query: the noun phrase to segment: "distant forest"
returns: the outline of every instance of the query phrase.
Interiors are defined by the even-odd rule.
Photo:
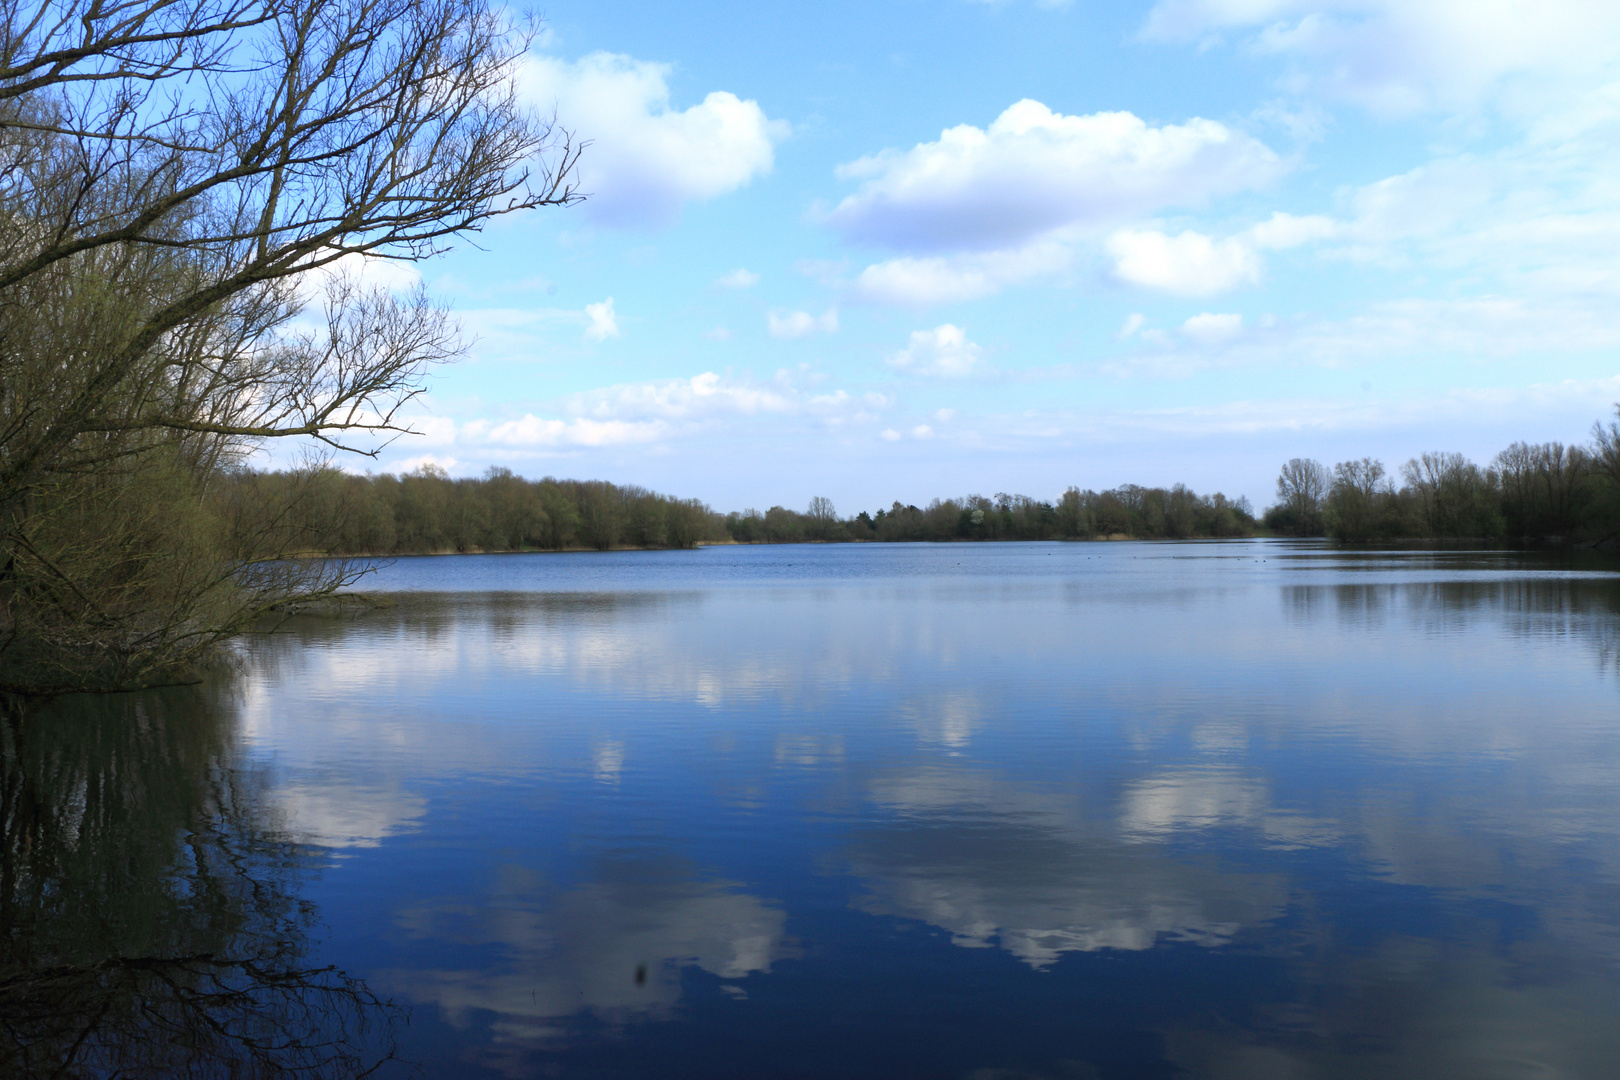
[[[1094,539],[1109,538],[1164,539],[1243,537],[1262,531],[1291,536],[1327,536],[1347,542],[1406,539],[1546,540],[1599,543],[1620,538],[1620,423],[1596,424],[1589,445],[1514,443],[1483,467],[1456,453],[1428,452],[1403,464],[1396,478],[1370,457],[1327,466],[1304,458],[1284,464],[1276,483],[1277,502],[1258,520],[1247,500],[1197,494],[1182,485],[1164,488],[1127,485],[1100,492],[1070,487],[1055,502],[1004,493],[935,500],[922,507],[895,502],[888,508],[841,518],[830,500],[816,497],[803,512],[779,506],[720,515],[701,502],[600,481],[528,480],[496,467],[482,477],[454,479],[430,465],[404,475],[350,475],[334,469],[234,473],[227,479],[228,499],[246,518],[269,506],[292,518],[267,524],[307,537],[307,550],[343,556],[449,552],[690,547],[705,543]]]
[[[1087,539],[1112,536],[1146,538],[1234,537],[1252,535],[1257,522],[1246,500],[1229,501],[1223,495],[1201,496],[1180,485],[1167,490],[1129,485],[1100,493],[1071,488],[1055,503],[1006,494],[931,501],[925,508],[894,502],[890,508],[840,519],[828,499],[814,498],[804,513],[780,507],[720,515],[701,502],[600,481],[528,480],[496,467],[480,478],[452,478],[430,465],[404,475],[350,475],[332,468],[286,472],[239,471],[229,478],[228,501],[246,518],[274,506],[283,520],[254,524],[304,535],[308,551],[336,555],[380,555],[451,552],[690,547],[705,543]]]
[[[1269,530],[1283,535],[1329,536],[1347,543],[1412,538],[1574,542],[1612,546],[1620,537],[1620,421],[1594,425],[1591,442],[1581,445],[1513,443],[1482,467],[1458,453],[1430,452],[1407,461],[1393,478],[1381,462],[1367,457],[1329,467],[1311,459],[1293,459],[1283,466],[1276,484],[1277,503],[1265,512],[1263,522]]]

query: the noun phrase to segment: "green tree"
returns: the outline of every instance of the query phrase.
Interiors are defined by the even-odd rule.
[[[623,510],[618,494],[609,483],[597,481],[575,483],[571,485],[578,516],[577,532],[582,544],[600,550],[608,550],[619,543],[623,520]]]

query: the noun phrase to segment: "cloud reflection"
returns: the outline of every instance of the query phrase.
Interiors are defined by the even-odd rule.
[[[413,1002],[437,1005],[453,1026],[470,1027],[480,1013],[494,1014],[489,1026],[496,1047],[550,1044],[569,1035],[571,1018],[584,1013],[611,1024],[667,1017],[682,995],[682,969],[695,968],[727,981],[765,972],[791,951],[784,936],[785,913],[729,882],[700,880],[689,867],[673,860],[642,858],[599,863],[594,881],[559,890],[528,869],[510,865],[501,871],[492,895],[462,896],[414,905],[401,912],[397,921],[415,943],[443,956],[473,953],[486,962],[492,950],[500,959],[464,967],[455,964],[393,969],[383,982]]]
[[[1265,846],[1276,848],[1327,846],[1340,840],[1340,830],[1333,822],[1275,807],[1268,786],[1259,780],[1230,769],[1190,769],[1147,777],[1127,784],[1121,801],[1120,828],[1124,838],[1140,841],[1163,840],[1183,830],[1242,827],[1258,831]]]
[[[927,767],[874,781],[869,795],[891,818],[886,826],[858,831],[847,853],[849,867],[871,891],[860,905],[870,912],[918,919],[951,932],[953,944],[970,948],[1000,947],[1036,969],[1051,965],[1064,953],[1110,949],[1142,951],[1166,939],[1219,947],[1245,927],[1254,927],[1280,915],[1288,896],[1281,875],[1234,872],[1206,862],[1177,860],[1157,845],[1134,843],[1116,834],[1108,822],[1086,822],[1074,800],[1018,787],[983,771]]]

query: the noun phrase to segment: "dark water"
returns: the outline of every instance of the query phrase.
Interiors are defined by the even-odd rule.
[[[92,1075],[270,1074],[297,1066],[344,1077],[386,1058],[378,1074],[485,1077],[1610,1077],[1620,1061],[1620,576],[1611,564],[1499,553],[1339,552],[1322,546],[1259,543],[827,546],[400,560],[367,583],[398,603],[350,620],[308,618],[250,649],[240,675],[200,689],[55,704],[7,727],[4,782],[5,1073],[40,1072],[70,1056]]]

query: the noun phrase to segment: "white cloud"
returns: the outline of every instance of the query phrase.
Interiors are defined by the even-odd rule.
[[[819,317],[813,316],[807,312],[799,311],[782,314],[775,312],[769,313],[767,317],[768,330],[771,336],[780,339],[796,339],[805,337],[818,331],[826,333],[836,332],[838,328],[838,318],[836,310],[830,309]]]
[[[1340,445],[1375,448],[1379,440],[1366,438],[1373,433],[1404,432],[1402,454],[1445,443],[1460,446],[1483,436],[1489,454],[1530,431],[1567,432],[1577,439],[1604,410],[1595,404],[1620,399],[1620,375],[1605,378],[1505,387],[1462,387],[1431,393],[1357,393],[1216,401],[1208,404],[1158,408],[1057,408],[967,416],[961,423],[960,443],[988,451],[1031,450],[1049,454],[1059,447],[1105,447],[1124,448],[1161,445],[1160,440],[1205,439],[1228,436],[1248,437],[1306,433],[1352,436]]]
[[[1047,238],[1013,250],[954,254],[946,256],[903,257],[867,266],[853,283],[854,298],[868,302],[918,308],[975,299],[995,294],[1005,286],[1065,271],[1074,259],[1070,246]]]
[[[424,466],[428,466],[448,472],[454,469],[459,463],[456,457],[431,454],[423,454],[406,458],[397,462],[394,467],[400,474],[417,471]]]
[[[427,414],[412,417],[408,424],[412,431],[411,444],[416,447],[448,447],[454,444],[456,431],[455,422],[449,418]]]
[[[1119,377],[1181,378],[1213,367],[1297,366],[1339,369],[1392,362],[1413,363],[1442,367],[1456,363],[1515,362],[1530,371],[1538,365],[1568,364],[1579,359],[1601,357],[1620,347],[1620,326],[1611,318],[1612,302],[1542,302],[1515,298],[1485,297],[1457,301],[1412,299],[1376,303],[1345,319],[1287,319],[1268,326],[1267,319],[1233,334],[1241,326],[1236,315],[1201,315],[1187,321],[1180,334],[1160,336],[1149,330],[1139,335],[1150,349],[1122,355],[1101,365],[1100,372]]]
[[[904,151],[889,150],[840,167],[839,176],[864,182],[827,215],[827,222],[852,240],[918,253],[1016,248],[1061,227],[1101,227],[1167,206],[1198,206],[1215,197],[1262,186],[1281,174],[1284,163],[1260,141],[1215,121],[1195,118],[1182,125],[1151,126],[1127,111],[1074,116],[1055,113],[1040,102],[1026,99],[1011,106],[985,130],[965,124],[944,131],[939,140]]]
[[[735,289],[750,289],[760,281],[760,274],[751,272],[745,268],[739,268],[721,276],[715,281],[715,285],[722,288]]]
[[[401,472],[425,463],[448,469],[491,461],[510,462],[545,452],[660,444],[752,420],[795,418],[831,428],[846,425],[874,425],[895,402],[884,393],[816,390],[820,377],[805,368],[781,371],[769,382],[705,371],[692,377],[613,385],[573,395],[557,403],[553,416],[529,412],[511,419],[479,418],[457,424],[447,419],[419,416],[405,418],[408,423],[428,427],[434,440],[444,445],[434,453],[388,462],[391,469]]]
[[[720,415],[752,415],[762,413],[791,413],[801,411],[802,398],[798,390],[784,379],[769,385],[725,377],[713,372],[705,372],[687,379],[672,379],[613,386],[574,396],[567,404],[568,412],[598,420],[650,420],[682,421]]]
[[[348,253],[325,268],[325,273],[336,276],[347,276],[366,287],[383,287],[397,293],[408,293],[422,283],[422,276],[416,263],[397,259],[390,259],[359,253]]]
[[[1490,154],[1449,156],[1360,188],[1347,199],[1351,211],[1334,246],[1347,260],[1400,270],[1417,267],[1447,275],[1481,293],[1537,299],[1547,308],[1582,301],[1610,305],[1620,292],[1620,266],[1613,256],[1620,239],[1620,218],[1614,177],[1620,176],[1620,144],[1613,129],[1600,128],[1548,146],[1533,138]]]
[[[934,433],[932,427],[926,424],[916,426],[912,429],[911,434],[915,439],[927,439],[932,438]]]
[[[995,293],[1000,286],[981,265],[945,257],[895,259],[865,267],[853,286],[858,298],[872,302],[917,307],[976,299]]]
[[[1126,319],[1116,334],[1116,340],[1125,340],[1131,338],[1146,326],[1146,317],[1140,313],[1131,313]]]
[[[786,124],[768,119],[758,103],[721,91],[709,93],[700,103],[679,111],[670,108],[667,80],[671,66],[598,51],[572,63],[549,57],[532,57],[520,76],[526,97],[544,111],[556,110],[559,123],[590,144],[580,160],[580,188],[589,195],[584,208],[593,220],[613,226],[664,226],[674,222],[685,202],[709,199],[745,185],[773,168],[774,143],[787,135]]]
[[[1508,388],[1462,387],[1432,395],[1403,395],[1396,397],[1347,396],[1309,399],[1241,400],[1206,406],[1112,413],[1105,418],[1089,418],[1082,424],[1102,434],[1197,436],[1303,431],[1372,431],[1401,428],[1430,433],[1441,426],[1466,430],[1471,423],[1513,424],[1521,429],[1527,416],[1566,413],[1578,418],[1589,415],[1591,402],[1609,400],[1620,393],[1620,377]]]
[[[1297,216],[1277,211],[1269,218],[1228,239],[1218,241],[1193,231],[1171,237],[1155,231],[1118,230],[1105,242],[1120,280],[1181,295],[1202,296],[1258,281],[1262,265],[1257,251],[1286,249],[1346,235],[1346,226],[1322,215]],[[1069,271],[1075,260],[1074,239],[1059,232],[1016,249],[928,256],[906,256],[868,265],[849,286],[850,295],[860,301],[917,308],[977,299],[996,294],[1005,287],[1041,278],[1051,279]]]
[[[299,305],[317,306],[332,288],[341,282],[356,286],[367,291],[382,287],[396,294],[408,294],[422,284],[421,272],[414,262],[384,258],[351,251],[319,269],[299,273],[293,280]]]
[[[704,337],[709,340],[720,341],[729,341],[733,336],[731,331],[723,325],[718,325],[705,333]]]
[[[1122,281],[1183,296],[1207,296],[1259,281],[1261,261],[1246,244],[1236,239],[1217,241],[1197,232],[1185,231],[1173,237],[1157,231],[1119,230],[1109,237],[1106,248],[1115,261],[1114,275]]]
[[[529,414],[520,420],[501,422],[478,421],[461,426],[464,441],[482,441],[512,446],[604,446],[653,442],[724,421],[765,416],[801,416],[830,422],[869,421],[892,403],[884,395],[872,393],[857,396],[843,390],[812,394],[804,384],[817,381],[786,370],[767,383],[707,371],[691,377],[615,385],[574,395],[560,404],[567,418],[544,418]]]
[[[1274,212],[1271,218],[1246,230],[1243,236],[1256,248],[1264,250],[1279,250],[1288,249],[1319,240],[1332,238],[1342,234],[1342,225],[1330,218],[1318,215],[1296,216],[1281,212]]]
[[[610,337],[615,338],[620,337],[620,331],[617,323],[613,297],[608,297],[605,301],[585,305],[584,312],[589,322],[584,335],[587,341],[600,342]]]
[[[899,441],[902,437],[899,432],[891,428],[882,430],[879,437],[886,441]]]
[[[1620,54],[1620,7],[1607,0],[1429,0],[1161,0],[1149,14],[1141,34],[1149,40],[1210,42],[1231,31],[1239,34],[1250,53],[1282,56],[1294,62],[1287,86],[1357,103],[1383,115],[1431,109],[1470,110],[1504,89],[1523,91],[1529,83],[1540,87],[1537,96],[1545,100],[1550,87],[1602,80]]]
[[[967,339],[962,328],[946,323],[934,329],[911,332],[908,347],[889,358],[889,364],[901,372],[941,378],[959,378],[976,374],[983,369],[981,347]]]
[[[587,418],[564,420],[543,418],[528,413],[520,419],[489,425],[475,422],[464,427],[469,435],[483,434],[483,442],[514,448],[599,447],[646,443],[657,440],[664,434],[665,426],[656,422],[599,421]]]
[[[1191,317],[1184,322],[1181,328],[1181,333],[1195,344],[1203,346],[1213,346],[1223,344],[1238,336],[1242,332],[1243,319],[1241,314],[1221,314],[1203,313]]]

